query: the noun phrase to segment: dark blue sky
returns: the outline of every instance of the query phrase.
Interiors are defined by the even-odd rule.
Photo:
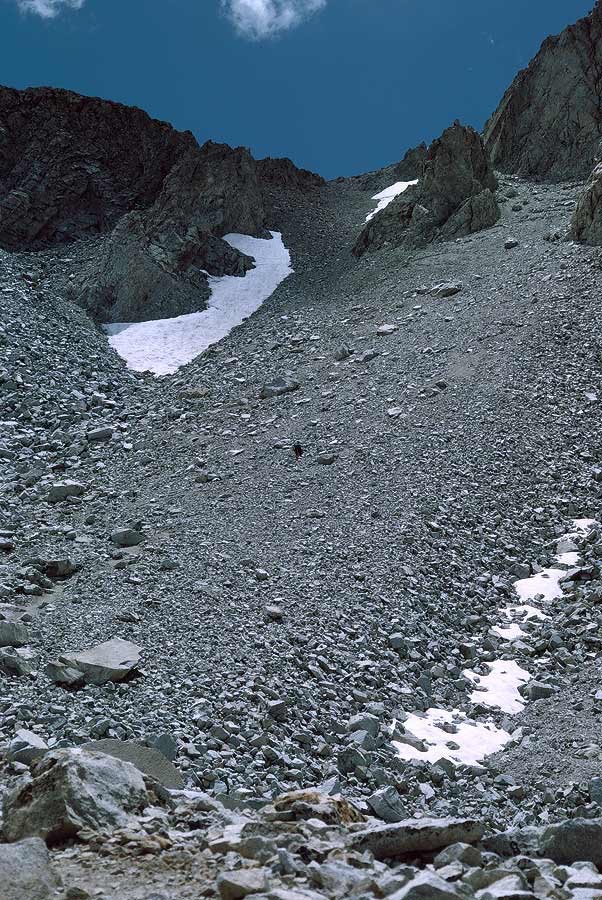
[[[437,136],[455,117],[480,129],[519,68],[524,67],[547,35],[558,31],[592,9],[593,0],[327,0],[325,7],[307,20],[271,39],[252,41],[240,36],[220,9],[220,0],[86,0],[80,10],[64,8],[54,19],[19,12],[17,0],[0,0],[0,82],[11,86],[52,85],[139,106],[182,129],[190,128],[201,142],[207,138],[250,147],[255,156],[290,156],[296,163],[329,177],[371,170],[400,158],[408,147]],[[20,0],[26,3],[65,3],[70,0]]]

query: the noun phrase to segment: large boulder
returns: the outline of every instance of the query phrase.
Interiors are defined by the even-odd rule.
[[[474,820],[468,819],[444,818],[440,819],[426,818],[420,819],[407,819],[397,823],[373,827],[357,832],[351,836],[349,843],[352,849],[362,852],[369,850],[377,859],[402,858],[413,854],[437,851],[452,844],[460,842],[471,844],[477,842],[483,835],[483,826]]]
[[[45,670],[54,682],[61,684],[73,685],[78,682],[99,685],[109,682],[118,682],[123,680],[135,670],[140,660],[140,649],[137,645],[119,638],[115,638],[83,651],[65,652],[55,661],[50,661]]]
[[[568,236],[577,241],[592,245],[602,245],[602,163],[599,163],[594,169],[583,191],[579,197],[573,214]]]
[[[437,240],[448,240],[473,233],[492,226],[499,219],[500,213],[494,194],[497,184],[490,162],[480,137],[474,129],[455,123],[442,134],[428,149],[421,178],[418,184],[409,188],[373,217],[363,229],[353,249],[355,255],[360,256],[367,251],[380,249],[385,246],[416,248]]]
[[[501,171],[554,181],[587,177],[592,167],[598,144],[602,135],[602,118],[600,114],[600,72],[602,68],[602,0],[598,0],[591,13],[566,29],[558,36],[548,38],[528,67],[520,72],[506,92],[498,108],[485,126],[484,138],[494,166]]]
[[[0,844],[0,895],[3,900],[50,900],[57,897],[60,881],[52,870],[46,845],[40,838],[34,837],[12,844]]]
[[[3,803],[3,830],[6,840],[13,842],[29,837],[39,837],[52,844],[74,837],[84,828],[96,831],[109,831],[132,824],[134,814],[140,813],[149,800],[142,774],[135,766],[105,754],[75,748],[50,751],[34,766],[32,776],[22,779],[12,791],[5,795]]]

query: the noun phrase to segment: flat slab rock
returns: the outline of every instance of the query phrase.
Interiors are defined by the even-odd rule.
[[[357,833],[350,840],[351,849],[361,852],[368,850],[373,853],[376,859],[399,858],[415,853],[436,851],[458,842],[471,844],[480,840],[483,835],[483,828],[481,824],[471,819],[441,818],[443,819],[426,818],[422,819],[407,819],[397,823],[373,827]]]
[[[68,652],[61,654],[59,660],[69,667],[82,673],[84,681],[89,684],[100,685],[110,681],[117,682],[122,681],[139,665],[141,648],[130,642],[115,638],[84,651]]]
[[[0,894],[3,900],[48,900],[57,896],[57,890],[60,884],[59,880],[51,868],[48,851],[44,842],[39,838],[30,838],[14,844],[0,844]]]

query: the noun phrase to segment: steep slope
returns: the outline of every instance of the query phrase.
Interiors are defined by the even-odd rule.
[[[584,178],[590,173],[602,132],[602,0],[598,0],[591,13],[566,29],[560,35],[548,38],[528,67],[520,72],[506,92],[498,108],[485,126],[484,138],[494,166],[501,171],[553,181]]]
[[[480,136],[471,128],[455,123],[428,147],[418,184],[406,190],[368,221],[352,249],[357,257],[369,250],[378,250],[384,246],[418,248],[436,240],[448,240],[472,233],[495,224],[500,215],[494,193],[497,183]]]

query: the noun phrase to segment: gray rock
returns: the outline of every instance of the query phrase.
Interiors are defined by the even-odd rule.
[[[588,861],[594,863],[598,867],[602,866],[602,819],[573,819],[549,826],[541,830],[538,842],[538,847],[541,854],[557,863],[571,865],[578,861]]]
[[[85,682],[84,675],[82,671],[58,660],[50,660],[44,668],[44,673],[56,684],[71,687],[83,686]]]
[[[463,288],[462,282],[445,282],[434,286],[431,290],[431,294],[435,297],[440,298],[449,298],[461,292]]]
[[[102,442],[110,440],[113,435],[113,429],[110,427],[100,427],[86,432],[86,437],[89,442]]]
[[[458,842],[471,844],[476,842],[483,836],[483,826],[474,820],[449,818],[445,819],[426,818],[422,819],[408,819],[395,824],[379,826],[358,832],[350,837],[349,842],[351,848],[360,852],[370,850],[377,859],[400,858],[415,853],[436,851]]]
[[[484,129],[485,144],[495,168],[501,171],[553,181],[586,178],[591,170],[602,133],[599,111],[599,72],[602,66],[602,7],[598,2],[591,13],[566,29],[558,36],[547,38],[529,66],[518,74]]]
[[[26,647],[18,648],[7,647],[0,649],[0,671],[9,676],[25,676],[33,674],[37,667],[39,660],[38,654],[30,648]]]
[[[48,744],[44,740],[34,733],[25,729],[20,729],[16,731],[14,738],[10,741],[6,755],[7,759],[12,762],[18,762],[29,765],[44,756],[49,750]]]
[[[369,251],[377,250],[385,246],[414,248],[423,247],[436,240],[449,240],[470,234],[493,225],[499,219],[500,211],[494,196],[497,183],[480,135],[472,129],[456,123],[449,128],[429,147],[425,161],[423,176],[417,185],[409,188],[368,221],[357,240],[352,252],[358,257]]]
[[[510,238],[505,241],[504,246],[506,250],[510,250],[515,248],[519,246],[519,241],[513,238]]]
[[[133,210],[124,216],[107,239],[98,257],[91,262],[74,291],[75,298],[89,310],[97,320],[107,322],[128,322],[177,316],[203,309],[209,296],[207,272],[213,275],[243,275],[254,266],[253,260],[222,239],[223,235],[234,232],[269,238],[264,229],[265,212],[254,161],[246,148],[233,148],[208,141],[201,147],[191,146],[175,164],[163,182],[160,192],[150,208]]]
[[[390,900],[457,900],[465,895],[458,892],[455,888],[433,872],[425,870],[412,878],[404,887],[390,895]]]
[[[76,836],[80,829],[107,830],[131,825],[133,814],[141,811],[148,801],[144,780],[139,770],[131,764],[103,754],[75,748],[49,751],[34,767],[32,777],[24,779],[4,797],[3,806],[4,833],[9,843],[37,835],[51,844]]]
[[[132,764],[142,773],[150,776],[166,788],[174,790],[183,789],[185,782],[178,769],[159,750],[145,747],[132,741],[122,741],[110,739],[97,740],[82,745],[83,750],[98,752]]]
[[[602,245],[602,162],[594,168],[583,191],[580,195],[572,217],[569,232],[569,236],[576,241],[591,245]]]
[[[260,390],[260,399],[268,399],[280,396],[290,392],[293,392],[299,389],[300,383],[296,380],[288,376],[277,376],[270,381],[265,383]]]
[[[63,482],[58,482],[50,486],[47,493],[46,498],[49,503],[56,503],[61,502],[71,497],[80,497],[85,491],[85,486],[78,482],[72,480],[68,480]]]
[[[100,685],[109,681],[118,682],[123,680],[138,666],[140,659],[140,649],[137,645],[119,638],[115,638],[84,651],[63,653],[59,658],[59,662],[83,674],[86,683]]]
[[[131,547],[136,546],[144,540],[144,536],[136,529],[123,527],[113,530],[110,537],[111,541],[119,547]]]
[[[3,900],[51,900],[57,896],[60,880],[51,867],[48,850],[44,842],[40,838],[34,837],[11,844],[0,844],[0,893]]]
[[[248,868],[222,872],[218,875],[217,886],[222,900],[238,900],[252,894],[262,893],[267,889],[268,883],[266,870],[262,868]]]
[[[16,622],[4,621],[0,620],[0,647],[13,647],[17,648],[22,647],[28,643],[29,639],[29,632],[27,627],[23,624]]]
[[[408,812],[398,792],[392,785],[388,785],[379,789],[367,799],[367,803],[377,817],[388,823],[397,823],[407,819]]]

